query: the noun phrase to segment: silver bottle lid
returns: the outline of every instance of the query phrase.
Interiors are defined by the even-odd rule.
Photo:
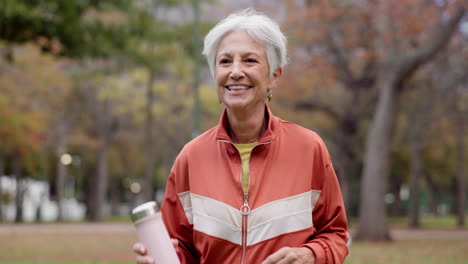
[[[159,207],[156,202],[152,201],[148,202],[147,202],[138,206],[132,210],[131,218],[133,222],[135,222],[147,216],[153,215],[158,212],[159,212]]]

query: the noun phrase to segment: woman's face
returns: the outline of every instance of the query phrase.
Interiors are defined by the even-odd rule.
[[[258,107],[263,107],[269,89],[273,89],[281,74],[281,69],[277,70],[270,78],[269,70],[269,66],[264,45],[258,42],[251,37],[244,31],[239,30],[229,33],[224,37],[219,46],[216,57],[215,66],[215,78],[217,86],[218,97],[225,105],[228,109],[246,111],[252,110]]]

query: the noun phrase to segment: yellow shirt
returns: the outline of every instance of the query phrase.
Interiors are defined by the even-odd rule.
[[[242,163],[242,186],[244,193],[248,193],[249,183],[249,166],[250,156],[253,149],[253,148],[259,143],[255,142],[254,143],[240,144],[234,144],[238,150],[239,151]]]

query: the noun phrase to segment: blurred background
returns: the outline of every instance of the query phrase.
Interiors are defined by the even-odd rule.
[[[251,7],[270,16],[278,22],[288,39],[289,62],[270,105],[276,115],[318,132],[326,141],[340,182],[353,236],[348,263],[468,263],[468,235],[466,231],[467,189],[468,54],[468,19],[467,2],[460,0],[346,0],[258,0],[254,1],[202,0],[0,0],[0,241],[0,263],[89,263],[132,263],[131,246],[136,239],[128,217],[131,209],[141,203],[150,200],[162,201],[167,176],[177,154],[189,140],[216,124],[222,111],[208,67],[201,55],[203,37],[214,24],[232,12]],[[37,244],[42,239],[49,239],[50,246]],[[73,244],[67,244],[69,234],[74,233]],[[382,244],[367,241],[388,241]],[[417,252],[413,257],[406,252]]]

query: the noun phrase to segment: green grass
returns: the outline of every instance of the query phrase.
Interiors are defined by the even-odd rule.
[[[105,222],[116,223],[131,223],[132,220],[131,220],[130,216],[114,215],[115,216],[110,216],[105,219]]]
[[[456,225],[456,218],[452,216],[425,216],[420,218],[420,222],[421,228],[448,229],[453,229],[457,228]],[[409,227],[409,217],[393,217],[392,218],[388,218],[388,222],[391,227],[396,228],[405,228]],[[356,227],[358,223],[357,219],[353,218],[350,222],[350,226]]]
[[[420,264],[468,264],[468,240],[460,241],[438,240],[434,241],[424,240],[415,240],[409,239],[391,242],[380,242],[376,243],[366,242],[357,242],[353,243],[350,249],[350,253],[344,264],[399,264],[403,263]]]
[[[8,226],[3,227],[0,233],[0,263],[58,263],[56,264],[67,263],[85,264],[92,263],[100,264],[111,263],[119,264],[130,263],[135,263],[135,258],[131,249],[133,244],[137,239],[136,234],[130,224],[126,225],[118,224],[102,224],[75,223],[71,224],[48,224],[15,226],[15,232],[9,231]]]
[[[463,239],[455,238],[451,239],[449,234],[455,234],[459,232],[466,232],[466,229],[459,229],[456,225],[456,218],[451,216],[440,217],[428,216],[422,216],[418,236],[408,236],[403,239],[398,239],[391,242],[361,242],[353,241],[350,252],[344,264],[396,264],[405,263],[438,264],[442,263],[447,264],[468,264],[468,235]],[[408,218],[402,217],[400,218],[389,218],[388,222],[391,228],[397,228],[404,232],[406,230],[411,231]],[[445,235],[434,239],[433,237],[425,238],[422,234],[426,231],[428,232],[435,231],[443,232]],[[351,227],[357,227],[357,220],[352,218]]]
[[[420,223],[422,228],[455,228],[456,226],[456,218],[447,216],[441,217],[429,216],[425,216],[427,217],[421,217]],[[395,227],[408,227],[410,222],[408,218],[404,217],[400,217],[402,218],[390,218],[389,221],[390,226]]]

